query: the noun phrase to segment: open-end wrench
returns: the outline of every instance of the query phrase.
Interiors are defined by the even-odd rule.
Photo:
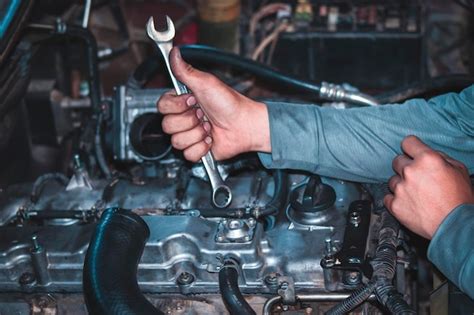
[[[167,30],[159,32],[155,29],[154,21],[153,17],[150,17],[147,24],[147,35],[156,43],[162,54],[167,68],[177,95],[180,95],[190,93],[184,84],[177,80],[172,71],[169,61],[169,56],[170,52],[173,47],[173,43],[172,41],[175,35],[175,29],[172,20],[166,15],[167,25]],[[219,208],[225,208],[232,202],[232,193],[229,187],[223,181],[217,167],[217,164],[210,150],[206,155],[201,158],[212,186],[212,201],[215,206]]]

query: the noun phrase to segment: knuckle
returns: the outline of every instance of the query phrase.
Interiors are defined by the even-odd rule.
[[[397,180],[395,176],[394,175],[391,179],[390,177],[389,183],[389,187],[392,192],[394,191],[397,185]]]
[[[403,157],[403,155],[398,155],[393,159],[392,163],[392,167],[394,170],[397,169],[401,162]]]
[[[403,178],[408,179],[410,179],[414,177],[416,172],[416,168],[411,165],[407,165],[409,166],[405,166],[402,170],[402,174]]]
[[[399,214],[401,209],[400,200],[398,198],[394,198],[391,204],[391,208],[390,210],[395,216]]]
[[[183,149],[183,146],[180,140],[178,135],[173,135],[171,138],[171,143],[174,148],[179,149]]]
[[[405,143],[417,140],[418,138],[416,136],[412,135],[409,135],[405,137],[402,141],[404,143]]]
[[[194,162],[194,163],[198,161],[197,155],[195,151],[195,150],[190,149],[183,151],[183,154],[186,160],[191,161],[189,162]]]
[[[170,134],[172,133],[170,127],[171,129],[171,123],[169,122],[170,118],[167,116],[165,116],[162,121],[162,129],[165,133]]]
[[[163,112],[163,111],[165,107],[166,99],[165,101],[164,96],[161,96],[157,103],[157,108],[160,113]]]
[[[399,183],[397,184],[396,184],[393,190],[394,195],[396,196],[400,196],[403,192],[403,185]]]
[[[187,149],[189,150],[184,150],[183,153],[184,158],[189,161],[192,161],[192,155],[191,150]]]
[[[426,151],[421,154],[420,155],[420,162],[428,164],[431,164],[438,165],[444,161],[443,157],[437,152],[433,151]]]

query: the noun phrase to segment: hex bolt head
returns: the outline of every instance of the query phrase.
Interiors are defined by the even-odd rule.
[[[185,272],[183,272],[178,276],[177,281],[178,285],[188,285],[194,282],[195,278],[191,273]]]
[[[358,227],[361,221],[361,217],[359,213],[354,211],[355,212],[351,212],[350,217],[350,222],[353,226]]]
[[[28,272],[25,272],[20,276],[19,281],[20,285],[26,286],[31,285],[36,281],[35,277],[32,273]]]
[[[278,283],[278,278],[276,274],[274,273],[272,273],[265,276],[264,281],[267,286],[271,286],[273,287],[277,285]]]

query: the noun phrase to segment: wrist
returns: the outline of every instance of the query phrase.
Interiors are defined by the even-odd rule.
[[[248,106],[248,112],[246,116],[247,118],[246,124],[247,144],[247,151],[257,152],[261,152],[270,153],[271,151],[270,129],[269,122],[269,118],[267,106],[266,104],[259,102],[252,102],[251,106]]]

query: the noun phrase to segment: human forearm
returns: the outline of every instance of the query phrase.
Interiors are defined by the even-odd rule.
[[[474,150],[474,104],[467,102],[474,99],[472,90],[467,90],[460,95],[450,94],[427,102],[423,100],[413,100],[401,105],[386,105],[375,108],[360,108],[345,110],[340,110],[315,106],[278,103],[268,103],[272,146],[272,155],[260,155],[265,165],[271,168],[293,168],[305,170],[323,175],[364,182],[387,181],[393,174],[391,163],[392,159],[401,152],[400,145],[402,139],[408,135],[416,135],[435,149],[443,151],[466,164],[472,174],[474,170],[474,162],[471,155]]]

